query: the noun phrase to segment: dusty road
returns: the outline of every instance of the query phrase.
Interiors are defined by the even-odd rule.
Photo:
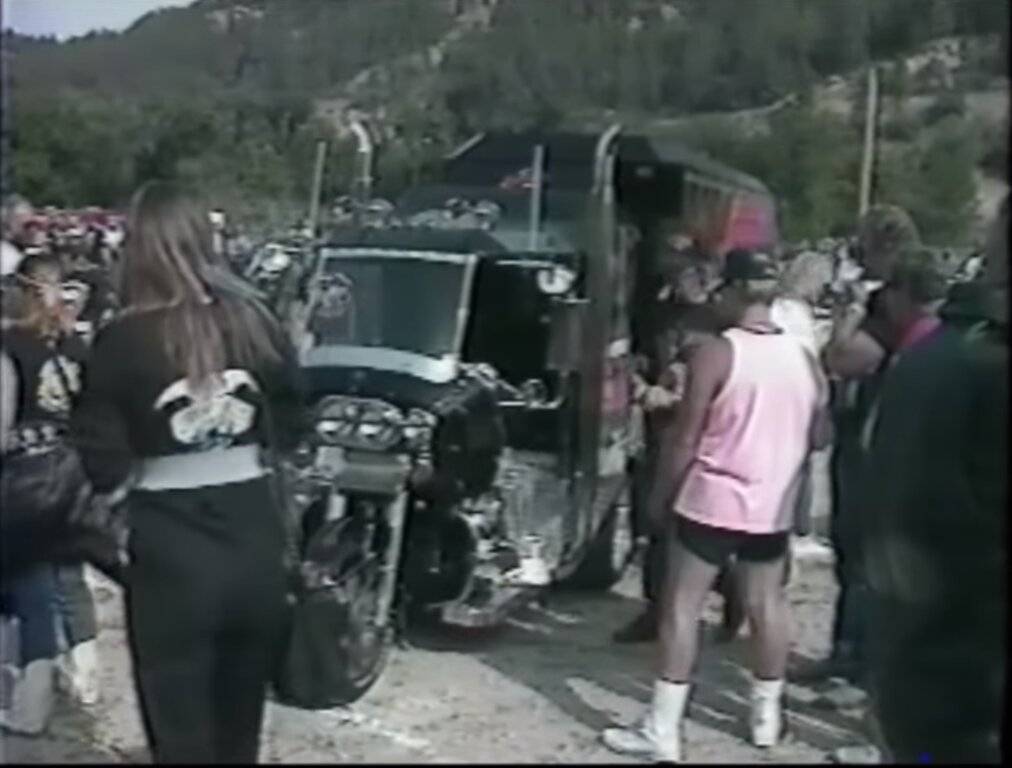
[[[550,593],[546,607],[529,606],[498,632],[475,636],[415,631],[410,648],[397,651],[381,680],[367,696],[351,708],[322,712],[306,712],[270,704],[261,757],[266,762],[614,762],[616,758],[597,742],[598,730],[613,720],[626,721],[638,715],[650,692],[650,646],[614,646],[609,634],[639,609],[636,569],[609,594]],[[833,746],[854,742],[848,732],[858,728],[860,713],[821,708],[814,691],[791,687],[787,698],[791,733],[783,744],[764,754],[744,741],[748,686],[744,662],[748,640],[743,637],[729,647],[708,643],[701,660],[686,729],[685,756],[693,762],[824,762]],[[119,593],[101,581],[95,590],[99,596],[104,700],[87,713],[62,700],[48,733],[34,740],[0,735],[3,762],[149,762],[130,684]],[[790,588],[797,626],[796,653],[820,656],[826,649],[834,586],[830,565],[816,559],[800,563]],[[714,596],[708,611],[709,622],[715,622],[720,599]]]

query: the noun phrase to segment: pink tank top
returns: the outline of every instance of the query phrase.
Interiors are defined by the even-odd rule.
[[[715,527],[754,534],[774,533],[790,529],[794,505],[785,504],[785,494],[796,480],[808,450],[809,426],[818,399],[818,386],[810,363],[800,343],[789,334],[759,334],[736,328],[723,332],[733,349],[730,376],[710,405],[694,461],[688,471],[674,505],[675,512],[694,521]]]

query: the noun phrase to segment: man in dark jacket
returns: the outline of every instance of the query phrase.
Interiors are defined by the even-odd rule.
[[[823,352],[825,368],[833,378],[835,437],[831,460],[831,485],[832,503],[830,531],[835,557],[835,570],[839,588],[835,609],[830,657],[790,671],[791,677],[798,682],[816,681],[831,677],[844,677],[860,684],[864,671],[864,651],[866,584],[860,547],[862,540],[860,526],[863,513],[859,492],[863,485],[862,474],[866,456],[859,437],[881,380],[882,369],[890,354],[892,345],[880,286],[891,272],[900,253],[916,245],[920,239],[915,224],[906,212],[894,206],[874,206],[863,218],[858,229],[857,254],[863,269],[863,282],[853,286],[852,294],[841,299],[834,311],[832,335]]]
[[[1005,676],[1005,629],[1007,618],[1006,551],[1008,408],[1007,281],[1007,200],[991,241],[983,281],[990,295],[979,302],[984,322],[955,328],[947,324],[900,351],[884,380],[869,451],[868,505],[863,534],[869,589],[869,667],[872,699],[887,749],[898,762],[1000,762]]]

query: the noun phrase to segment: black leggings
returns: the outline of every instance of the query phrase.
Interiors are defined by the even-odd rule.
[[[188,490],[134,492],[129,499],[131,560],[126,579],[127,620],[136,681],[147,738],[155,762],[248,763],[256,761],[267,685],[277,654],[284,614],[283,534],[266,479]]]

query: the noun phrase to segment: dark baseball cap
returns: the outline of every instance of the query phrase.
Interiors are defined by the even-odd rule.
[[[740,282],[763,281],[776,281],[779,277],[779,270],[777,265],[770,256],[762,252],[743,249],[733,249],[726,254],[724,266],[721,277],[723,284]]]

